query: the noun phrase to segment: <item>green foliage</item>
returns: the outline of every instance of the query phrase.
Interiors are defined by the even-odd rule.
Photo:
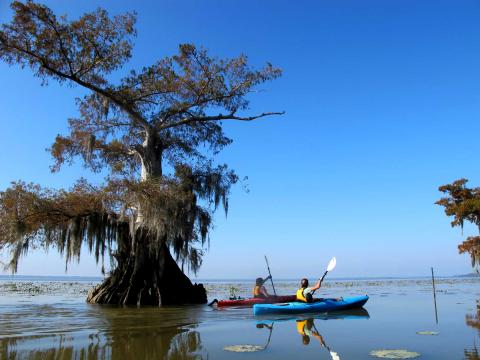
[[[237,298],[237,294],[239,290],[237,287],[231,286],[229,289],[229,299],[232,300],[236,300]]]
[[[27,66],[45,83],[49,80],[80,86],[90,92],[78,101],[79,117],[69,119],[69,134],[57,136],[50,150],[54,161],[51,171],[59,171],[63,165],[80,159],[86,168],[96,172],[107,171],[104,184],[95,187],[82,180],[69,190],[54,190],[19,182],[0,193],[0,248],[11,248],[13,256],[10,268],[16,272],[19,257],[33,246],[55,246],[68,259],[79,258],[82,242],[86,242],[98,261],[106,255],[116,256],[115,248],[128,237],[132,243],[138,229],[149,233],[149,250],[158,251],[160,244],[168,244],[180,262],[189,264],[194,271],[198,269],[211,226],[213,214],[220,204],[227,212],[230,187],[238,181],[237,175],[225,165],[214,164],[214,156],[233,141],[223,133],[222,121],[248,121],[280,113],[266,112],[252,116],[240,115],[249,108],[249,96],[258,85],[278,77],[282,72],[269,64],[259,70],[251,69],[245,55],[230,59],[211,58],[206,50],[187,44],[180,45],[178,54],[161,59],[139,71],[131,70],[119,81],[114,81],[108,76],[114,71],[120,72],[132,54],[135,14],[126,14],[111,18],[103,8],[84,15],[77,20],[69,20],[66,16],[58,17],[46,6],[30,1],[24,2],[14,1],[11,6],[14,13],[11,22],[0,27],[0,59],[11,65]]]
[[[465,221],[474,224],[480,229],[480,188],[467,188],[465,184],[469,181],[465,179],[459,179],[450,184],[444,185],[439,187],[439,191],[448,195],[435,202],[436,204],[444,207],[447,216],[453,216],[452,227],[459,226],[463,229]],[[472,262],[472,266],[476,266],[480,264],[480,236],[469,237],[458,246],[460,253],[466,253],[470,254]]]

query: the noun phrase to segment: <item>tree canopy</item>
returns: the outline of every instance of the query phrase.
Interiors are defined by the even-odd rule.
[[[98,261],[106,254],[116,256],[127,231],[132,234],[139,229],[154,238],[148,245],[154,252],[162,242],[172,248],[177,260],[189,264],[194,271],[200,266],[202,253],[212,222],[212,214],[220,204],[227,210],[230,187],[238,181],[238,176],[225,164],[215,164],[214,156],[233,141],[223,132],[222,123],[226,121],[249,121],[284,112],[265,112],[254,115],[246,114],[249,108],[249,96],[260,84],[278,78],[282,71],[268,63],[261,69],[251,68],[245,55],[227,59],[220,59],[209,55],[208,51],[190,44],[181,44],[177,54],[163,58],[139,70],[130,70],[118,81],[113,81],[132,55],[136,15],[129,13],[112,17],[103,8],[87,13],[75,20],[57,16],[47,6],[30,1],[24,2],[14,1],[11,5],[14,14],[10,23],[3,24],[0,29],[0,59],[9,64],[29,68],[45,84],[52,80],[89,89],[88,94],[77,99],[78,115],[68,120],[69,133],[57,136],[50,150],[53,160],[52,171],[57,171],[79,158],[87,169],[95,172],[106,171],[108,175],[102,185],[93,185],[81,178],[70,190],[55,190],[19,181],[0,193],[0,249],[10,248],[12,252],[11,270],[16,271],[19,257],[35,246],[53,246],[66,255],[67,261],[80,256],[82,243],[86,242]]]
[[[480,232],[480,188],[468,188],[466,185],[468,179],[459,179],[450,184],[444,185],[439,187],[439,191],[448,195],[440,199],[436,204],[444,207],[447,216],[454,216],[451,223],[452,227],[460,226],[462,230],[466,221],[478,227]],[[480,263],[480,236],[470,236],[464,241],[458,247],[460,253],[467,253],[471,256],[472,266],[478,266]]]

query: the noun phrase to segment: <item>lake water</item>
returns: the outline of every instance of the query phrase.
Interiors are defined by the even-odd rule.
[[[480,359],[475,345],[479,342],[480,278],[446,278],[437,280],[437,324],[433,300],[431,280],[425,279],[403,279],[326,281],[318,296],[343,296],[367,294],[371,297],[363,310],[337,313],[285,317],[255,318],[251,308],[219,308],[204,306],[162,307],[122,307],[85,304],[86,292],[98,281],[94,279],[62,279],[26,278],[13,280],[3,276],[0,280],[0,359],[93,359],[305,359],[375,359],[369,352],[381,349],[404,349],[421,354],[419,359]],[[208,291],[209,300],[227,298],[232,287],[236,287],[238,295],[248,295],[253,282],[237,281],[212,281],[204,283]],[[298,284],[292,281],[276,282],[277,293],[294,294]],[[298,325],[306,325],[308,336],[302,336],[298,331]],[[419,331],[437,332],[437,335],[418,335]],[[231,352],[235,350],[248,350],[251,352]]]

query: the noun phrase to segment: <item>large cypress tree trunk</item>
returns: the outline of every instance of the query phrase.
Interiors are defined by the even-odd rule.
[[[156,249],[152,250],[152,243],[147,231],[137,230],[135,234],[135,244],[132,249],[132,239],[126,228],[125,234],[122,240],[118,243],[119,247],[115,256],[117,260],[117,267],[101,284],[90,291],[87,298],[89,303],[140,305],[156,305],[154,306],[181,304],[202,304],[207,302],[206,292],[202,284],[193,284],[177,265],[165,243],[161,243]]]
[[[88,293],[87,301],[91,303],[151,305],[192,304],[201,304],[207,302],[206,292],[202,284],[192,284],[188,277],[183,273],[171,255],[168,247],[163,240],[158,245],[158,240],[152,237],[147,229],[142,228],[142,224],[144,220],[141,208],[138,204],[138,212],[135,226],[136,230],[133,238],[127,226],[120,230],[121,237],[118,241],[118,248],[115,257],[117,261],[117,267],[104,282]],[[162,142],[154,132],[147,132],[140,154],[142,166],[141,177],[144,182],[150,177],[162,177]]]

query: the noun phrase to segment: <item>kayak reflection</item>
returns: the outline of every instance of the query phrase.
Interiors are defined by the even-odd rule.
[[[369,319],[370,315],[368,311],[364,308],[360,308],[356,309],[352,309],[340,311],[304,315],[300,314],[292,317],[292,314],[272,314],[256,316],[256,319],[259,320],[259,323],[264,323],[264,321],[289,321],[297,319],[308,318],[312,318],[322,320],[347,319]]]
[[[338,353],[332,350],[318,330],[315,324],[315,320],[320,321],[324,320],[345,319],[369,319],[370,315],[366,309],[360,308],[362,309],[354,309],[340,312],[317,314],[313,316],[304,317],[278,316],[269,319],[265,318],[257,322],[256,327],[259,329],[269,329],[269,334],[268,339],[262,350],[266,349],[270,342],[275,322],[291,322],[295,324],[296,330],[301,337],[301,342],[305,345],[309,345],[312,338],[318,341],[320,345],[328,351],[332,359],[333,360],[340,360]]]

